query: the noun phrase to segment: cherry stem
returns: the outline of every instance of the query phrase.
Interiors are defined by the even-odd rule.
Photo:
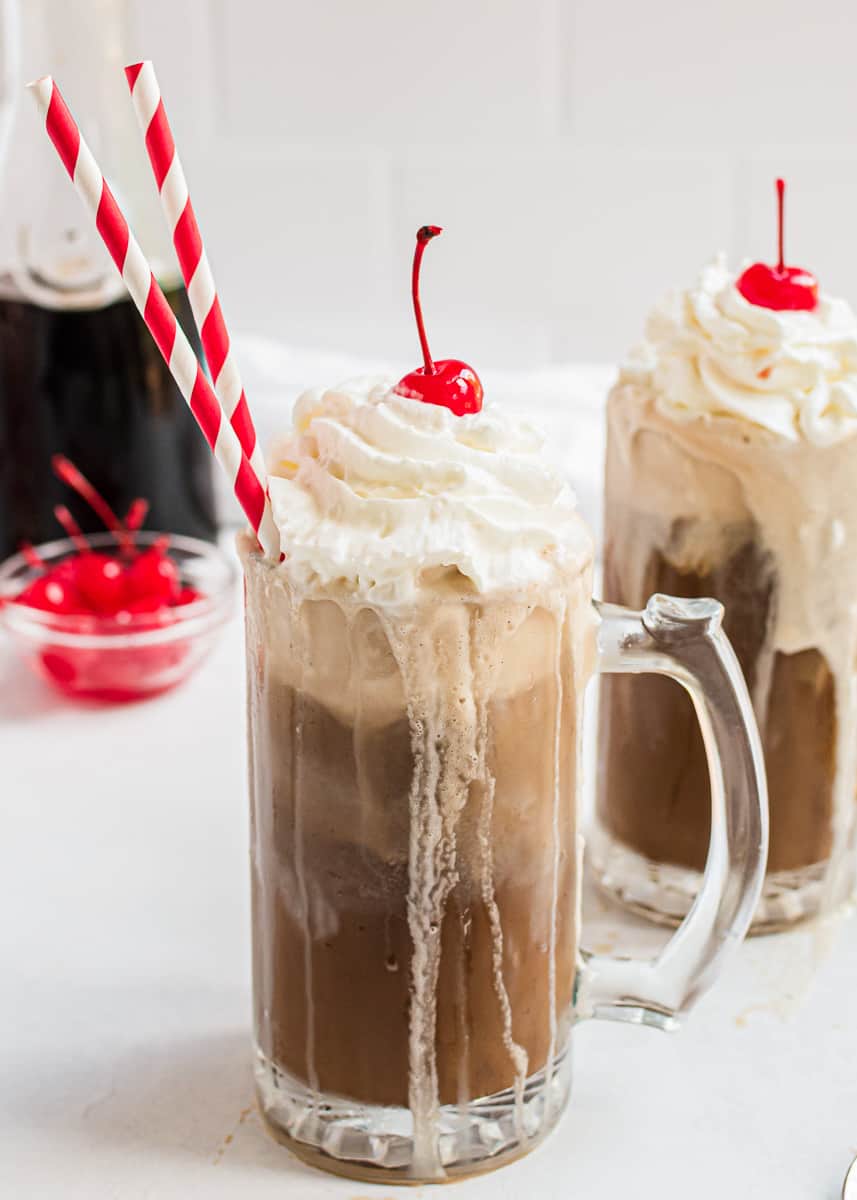
[[[442,231],[441,227],[427,225],[420,228],[416,234],[417,242],[414,255],[412,271],[412,295],[414,312],[424,361],[425,372],[428,376],[435,374],[436,370],[430,352],[426,336],[419,291],[419,284],[421,261],[426,246],[430,240],[439,235]]]
[[[132,501],[124,518],[124,525],[127,532],[127,540],[123,546],[123,555],[128,558],[132,557],[136,548],[135,543],[135,536],[145,521],[149,508],[149,501],[139,496]]]
[[[785,268],[784,243],[784,204],[785,182],[783,178],[777,178],[776,183],[778,214],[778,270],[781,274]]]
[[[45,562],[38,553],[30,542],[23,542],[20,546],[20,552],[27,564],[34,569],[46,570],[47,566]]]
[[[69,537],[74,543],[79,553],[86,554],[91,553],[91,547],[78,524],[67,507],[63,505],[57,505],[54,509],[54,514],[57,520],[63,527]]]
[[[57,454],[52,457],[52,466],[59,479],[78,493],[101,519],[107,528],[116,536],[119,543],[126,547],[129,543],[128,534],[122,523],[108,504],[95,488],[65,456]]]
[[[135,532],[139,530],[144,522],[149,510],[149,503],[145,498],[139,497],[132,501],[124,519],[124,524],[126,529],[131,532]]]

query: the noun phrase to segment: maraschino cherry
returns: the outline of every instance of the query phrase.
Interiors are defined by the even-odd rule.
[[[136,536],[145,519],[149,505],[144,498],[134,499],[123,521],[69,459],[56,455],[52,461],[55,473],[100,515],[116,539],[117,554],[97,552],[65,505],[56,505],[54,513],[76,550],[58,563],[47,563],[31,545],[22,546],[22,554],[31,570],[39,573],[11,603],[39,610],[57,621],[49,624],[36,659],[43,674],[66,692],[96,700],[125,701],[153,694],[177,683],[183,662],[191,660],[192,637],[133,641],[132,634],[151,635],[183,619],[177,610],[205,599],[193,586],[183,586],[179,568],[169,553],[170,535],[159,535],[146,550],[138,548]],[[89,637],[105,635],[103,643],[88,644]],[[80,644],[66,638],[68,634],[85,635]],[[62,638],[54,642],[51,630],[62,631]]]
[[[784,201],[785,183],[783,179],[776,179],[778,205],[778,261],[775,267],[760,262],[752,264],[742,274],[735,285],[743,297],[752,304],[776,311],[814,311],[818,304],[818,283],[814,276],[803,268],[786,266],[784,259]]]
[[[66,581],[51,574],[38,577],[16,598],[17,602],[42,611],[65,615],[82,614],[85,610],[75,589]]]
[[[443,231],[439,226],[423,226],[417,231],[412,273],[412,293],[414,312],[425,365],[409,373],[400,380],[394,390],[398,394],[448,408],[458,416],[480,412],[482,405],[483,387],[473,368],[458,359],[432,361],[426,336],[419,293],[420,266],[425,246]]]
[[[137,598],[146,597],[156,598],[160,604],[170,606],[174,605],[181,591],[181,585],[178,568],[173,560],[167,556],[165,547],[157,544],[138,556],[127,571],[127,587],[131,595]]]
[[[54,510],[55,516],[77,548],[78,555],[62,564],[68,574],[68,580],[76,589],[85,606],[95,614],[113,614],[122,604],[125,592],[124,570],[121,562],[113,556],[93,551],[81,529],[66,506],[57,504]]]
[[[150,548],[140,552],[135,548],[134,535],[145,517],[149,505],[142,497],[134,501],[124,522],[120,520],[93,486],[69,460],[57,454],[51,462],[58,477],[81,495],[102,518],[116,537],[122,557],[95,551],[65,505],[55,506],[55,516],[75,546],[77,553],[50,568],[30,546],[23,550],[28,563],[42,573],[16,598],[18,603],[61,615],[97,618],[106,629],[109,621],[127,625],[134,614],[156,613],[167,620],[171,609],[193,603],[202,597],[194,588],[182,586],[178,568],[168,553],[169,536],[159,537]]]

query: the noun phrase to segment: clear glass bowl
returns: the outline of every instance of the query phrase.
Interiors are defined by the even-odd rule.
[[[111,617],[54,614],[13,602],[15,597],[42,572],[30,565],[22,554],[13,555],[0,566],[0,618],[20,653],[37,673],[67,695],[106,702],[122,702],[154,696],[182,682],[207,655],[231,612],[235,598],[236,569],[222,552],[204,540],[169,534],[169,554],[179,570],[181,584],[201,592],[201,600],[169,610],[168,614],[130,614],[120,629]],[[37,555],[50,567],[78,553],[70,538],[36,546]],[[94,550],[120,555],[120,548],[113,533],[101,533],[86,538]],[[165,535],[148,531],[135,534],[136,546],[145,550]]]

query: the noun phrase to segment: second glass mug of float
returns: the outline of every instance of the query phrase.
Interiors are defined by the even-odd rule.
[[[608,400],[603,589],[609,600],[637,606],[657,589],[686,596],[716,595],[725,605],[725,622],[751,693],[762,740],[770,805],[770,848],[767,874],[751,930],[769,933],[839,909],[853,894],[857,869],[857,610],[852,589],[841,582],[855,531],[853,484],[857,454],[854,438],[818,444],[803,439],[793,443],[723,414],[686,422],[672,418],[637,383],[621,382]],[[663,924],[678,924],[699,889],[708,843],[709,807],[704,749],[687,698],[667,680],[612,678],[601,689],[598,792],[594,822],[588,831],[587,850],[598,885],[629,907]],[[795,548],[777,541],[779,528],[793,531]]]
[[[571,1027],[592,1017],[672,1028],[714,978],[728,948],[743,938],[760,892],[767,850],[767,807],[759,741],[746,688],[714,601],[653,596],[642,613],[591,601],[591,564],[584,565],[563,596],[545,589],[522,600],[469,595],[393,608],[326,593],[295,596],[283,571],[253,552],[248,540],[242,554],[246,580],[256,1076],[261,1110],[272,1133],[305,1161],[349,1177],[390,1183],[439,1181],[492,1169],[529,1151],[554,1127],[571,1093]],[[581,839],[578,830],[582,697],[594,672],[657,672],[679,681],[692,697],[706,747],[711,783],[711,841],[702,890],[692,910],[659,957],[650,961],[605,958],[580,949]]]

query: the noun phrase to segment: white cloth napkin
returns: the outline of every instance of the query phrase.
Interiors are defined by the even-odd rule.
[[[567,364],[527,371],[479,370],[486,392],[492,401],[514,410],[547,432],[546,453],[568,475],[576,491],[580,510],[600,544],[604,445],[604,407],[606,395],[615,375],[615,368],[601,364]],[[253,336],[235,338],[235,352],[263,449],[290,424],[292,405],[299,394],[310,386],[336,385],[351,377],[372,374],[388,374],[398,378],[414,364],[363,360],[318,350],[301,349]],[[220,479],[223,521],[236,523],[241,517],[224,481]]]

